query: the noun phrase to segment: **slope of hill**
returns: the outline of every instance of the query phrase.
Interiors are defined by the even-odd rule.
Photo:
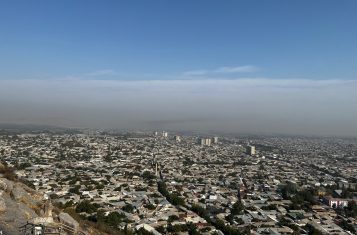
[[[80,220],[76,221],[73,217],[53,206],[50,201],[44,199],[43,195],[41,195],[36,191],[13,178],[11,172],[7,167],[0,163],[0,234],[12,235],[23,234],[19,232],[19,228],[29,223],[34,225],[39,224],[46,225],[44,226],[57,229],[61,227],[62,231],[61,234],[99,235],[102,234],[106,234],[86,224],[82,224]]]

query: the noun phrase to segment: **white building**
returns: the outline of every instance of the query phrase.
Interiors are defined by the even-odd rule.
[[[255,146],[248,145],[246,148],[246,152],[248,155],[252,155],[251,156],[256,154],[255,147]]]
[[[175,141],[177,142],[181,142],[181,137],[177,135],[175,137]]]
[[[332,208],[340,208],[347,207],[348,205],[348,201],[347,199],[335,198],[329,197],[325,197],[324,199],[325,203],[329,205]]]
[[[162,133],[162,137],[167,138],[168,136],[168,132],[164,131]]]
[[[211,139],[209,138],[202,138],[200,142],[202,146],[211,146]]]

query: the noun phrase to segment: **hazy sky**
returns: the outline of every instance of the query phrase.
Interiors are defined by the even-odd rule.
[[[357,135],[357,2],[353,0],[340,1],[336,0],[294,1],[277,0],[271,1],[220,1],[216,0],[178,1],[68,1],[11,1],[1,1],[0,10],[0,122],[47,124],[74,127],[97,127],[127,129],[163,129],[249,133],[277,133],[319,135]]]

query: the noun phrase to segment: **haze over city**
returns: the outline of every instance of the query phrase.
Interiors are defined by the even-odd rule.
[[[0,123],[35,124],[85,128],[107,128],[145,130],[162,129],[192,131],[210,131],[222,133],[285,134],[343,136],[357,136],[356,58],[356,1],[299,1],[293,2],[227,1],[223,4],[217,1],[173,2],[162,1],[148,2],[123,2],[109,1],[99,5],[94,1],[69,1],[55,2],[41,1],[37,4],[21,1],[4,1],[1,7],[0,70]]]
[[[192,131],[210,131],[236,133],[242,133],[320,135],[348,135],[353,136],[357,131],[355,123],[357,115],[356,98],[357,82],[340,80],[300,80],[256,79],[222,80],[161,80],[139,81],[91,80],[32,80],[0,81],[1,85],[0,89],[1,121],[5,123],[42,124],[69,127],[80,127],[128,129],[139,130],[162,129]]]

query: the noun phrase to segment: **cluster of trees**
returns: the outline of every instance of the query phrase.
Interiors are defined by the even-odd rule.
[[[32,164],[28,162],[25,162],[15,165],[16,168],[20,170],[22,170],[28,167],[31,167],[32,165]]]
[[[306,209],[310,210],[312,205],[315,205],[316,203],[316,199],[315,199],[313,190],[306,189],[306,190],[299,191],[291,198],[292,204],[290,207],[290,209]]]
[[[172,225],[170,222],[167,227],[167,232],[175,234],[182,232],[188,232],[189,234],[190,235],[199,235],[201,234],[195,225],[191,223],[187,224],[180,224]]]
[[[183,198],[177,192],[171,193],[167,190],[167,186],[166,186],[165,182],[161,181],[159,182],[158,183],[158,191],[171,203],[176,206],[185,206],[185,202]]]
[[[97,227],[100,228],[104,228],[104,229],[108,226],[118,231],[122,231],[121,230],[119,226],[123,222],[127,223],[130,222],[127,217],[123,214],[116,211],[111,212],[107,215],[105,215],[105,211],[99,209],[100,207],[99,205],[95,203],[91,203],[91,202],[87,200],[82,200],[75,208],[75,213],[80,213],[85,212],[92,215],[87,218],[85,218],[89,221],[96,223]],[[128,211],[132,211],[133,209],[134,208],[130,205],[126,205],[128,206],[122,210]],[[127,234],[132,234],[130,233],[132,232],[128,231],[124,233]]]
[[[99,182],[91,180],[85,180],[81,179],[76,175],[74,176],[68,176],[67,178],[58,181],[59,184],[63,184],[63,182],[68,181],[70,181],[68,183],[71,187],[69,191],[69,192],[80,195],[79,189],[81,188],[81,184],[85,186],[85,190],[90,191],[94,189],[95,188],[100,190],[105,188],[105,184],[106,186],[108,183],[108,181],[104,180],[99,181]],[[80,184],[77,184],[77,182],[80,182]]]
[[[261,209],[264,210],[277,210],[277,205],[271,204],[270,205],[262,206]]]
[[[344,208],[346,216],[348,217],[357,218],[357,203],[354,201],[350,201],[348,204],[348,206]]]
[[[76,185],[76,186],[70,188],[69,191],[71,193],[79,195],[80,194],[79,189],[82,187],[80,185]]]
[[[96,221],[97,222],[104,223],[114,228],[118,229],[120,224],[123,222],[128,222],[128,221],[127,217],[123,214],[116,212],[111,212],[106,216],[105,217],[104,211],[100,210],[97,212]]]
[[[296,184],[289,182],[288,181],[286,185],[282,185],[280,188],[280,190],[281,194],[284,199],[290,199],[291,195],[297,194],[295,193],[298,191],[297,186]]]
[[[357,234],[357,233],[356,229],[355,229],[353,224],[349,223],[345,220],[342,220],[339,224],[339,226],[345,230],[349,231],[353,234]]]
[[[241,230],[233,227],[229,225],[226,225],[224,221],[219,219],[211,219],[209,212],[204,208],[196,204],[193,204],[191,208],[191,210],[198,214],[199,216],[203,218],[209,223],[213,225],[218,229],[222,231],[224,234],[231,235],[236,235],[249,234],[250,229],[249,227],[245,227],[247,228]],[[236,205],[236,212],[240,211],[240,209],[241,205],[237,204]]]
[[[245,208],[243,204],[239,201],[238,201],[234,203],[231,209],[231,213],[225,218],[231,223],[232,223],[234,219],[234,216],[241,214],[243,213],[241,212],[243,212]],[[241,218],[240,220],[236,220],[239,224],[243,224],[244,223]]]
[[[148,231],[143,228],[141,228],[135,232],[135,234],[140,235],[153,235],[153,233]],[[128,232],[124,233],[127,234],[127,233]]]
[[[241,230],[238,229],[228,225],[225,225],[224,221],[217,219],[211,219],[210,216],[209,212],[204,208],[196,204],[191,205],[191,210],[198,214],[199,216],[203,218],[209,223],[213,225],[220,230],[225,234],[230,235],[238,235],[247,234],[250,230],[250,228],[246,227],[245,229]],[[175,205],[185,206],[184,200],[176,194],[175,193],[171,194],[168,191],[164,182],[159,182],[158,185],[158,191],[167,198],[168,201]],[[233,213],[239,214],[243,209],[244,211],[244,206],[239,202],[238,202],[233,205]],[[191,230],[189,226],[188,232],[189,230],[189,234],[199,234],[199,231],[192,229]],[[183,229],[183,227],[178,227],[175,229]]]
[[[237,215],[241,214],[244,210],[244,205],[239,201],[238,201],[234,203],[231,210],[231,214],[233,215]]]
[[[62,202],[56,204],[57,207],[63,209],[64,209],[68,208],[73,207],[74,204],[72,200],[71,200],[67,201],[67,202],[63,204]]]
[[[122,206],[122,210],[128,213],[133,213],[134,209],[134,207],[130,204],[126,204],[123,208]]]
[[[229,235],[237,235],[250,234],[250,228],[249,226],[242,229],[235,228],[229,225],[226,225],[223,220],[218,219],[213,223],[217,229],[221,230],[224,234]]]
[[[156,178],[154,174],[153,174],[149,171],[145,171],[142,173],[142,177],[146,180],[152,180]]]
[[[308,234],[313,235],[323,235],[323,233],[319,230],[312,226],[308,224],[307,226],[306,226],[308,230]]]
[[[210,220],[211,220],[209,216],[209,214],[207,210],[199,205],[195,204],[194,203],[191,207],[191,210],[198,214],[201,217],[207,220],[207,221]]]
[[[310,209],[312,205],[316,204],[317,203],[314,195],[316,195],[317,194],[315,189],[310,188],[308,189],[298,190],[298,188],[296,184],[289,182],[287,182],[287,184],[280,187],[280,191],[282,196],[284,199],[288,199],[292,201],[291,208],[289,209]]]
[[[97,211],[100,206],[99,205],[95,203],[91,203],[91,202],[87,200],[83,200],[77,205],[75,211],[78,213],[87,212],[85,213],[91,214]]]
[[[157,207],[155,205],[151,204],[146,204],[144,207],[150,210],[153,210]]]

